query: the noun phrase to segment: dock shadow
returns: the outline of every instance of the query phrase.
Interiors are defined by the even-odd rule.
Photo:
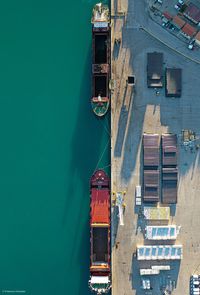
[[[123,158],[122,166],[121,171],[121,176],[125,181],[129,180],[135,168],[137,155],[142,137],[143,123],[144,118],[145,108],[138,111],[137,108],[135,108],[133,104],[133,100],[131,101],[130,112],[131,112],[130,117],[126,139],[124,144],[124,148],[125,152]]]
[[[171,268],[169,272],[168,270],[167,282],[172,281],[173,283],[174,290],[176,288],[178,280],[180,270],[180,266],[181,262],[180,260],[175,260],[177,261],[172,261],[168,264],[170,264],[170,268]]]
[[[132,289],[136,291],[136,295],[140,295],[145,294],[143,289],[141,287],[141,280],[142,278],[146,278],[150,279],[151,287],[151,294],[155,295],[162,294],[166,294],[164,293],[167,289],[169,291],[171,287],[172,290],[176,289],[179,274],[180,268],[180,261],[176,260],[177,261],[158,261],[160,260],[154,261],[138,261],[136,256],[134,252],[132,259],[132,269],[130,279],[132,282]],[[160,274],[153,276],[147,276],[141,277],[140,274],[139,270],[143,268],[144,269],[152,268],[150,267],[154,265],[170,265],[170,270],[164,271],[160,271]]]
[[[135,290],[136,290],[136,295],[139,295],[144,294],[144,291],[141,290],[141,280],[139,271],[140,267],[139,263],[136,256],[136,253],[133,253],[132,258],[132,266],[130,278],[132,285],[132,289]]]
[[[174,217],[176,214],[176,204],[171,204],[170,207],[170,215]]]
[[[145,228],[147,224],[147,220],[144,218],[143,211],[143,206],[144,205],[140,206],[140,208],[138,212],[137,220],[136,233],[135,233],[136,235],[141,233],[141,235],[142,233],[144,237],[145,235]]]
[[[114,156],[117,157],[121,157],[122,149],[124,141],[125,133],[127,125],[128,117],[128,110],[127,110],[125,105],[122,105],[120,113],[120,115],[118,123],[118,127],[120,126],[120,128],[118,128],[117,137],[116,139],[114,151]]]
[[[119,54],[120,50],[120,43],[122,42],[114,42],[113,53],[113,58],[114,60],[118,59]]]
[[[115,244],[118,230],[119,223],[119,219],[118,214],[119,214],[118,207],[116,206],[114,206],[112,216],[112,231],[111,233],[112,237],[111,242],[111,246],[114,247],[117,245]]]

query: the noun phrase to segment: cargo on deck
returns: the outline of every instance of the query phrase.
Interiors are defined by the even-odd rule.
[[[90,183],[90,241],[91,245],[90,266],[90,276],[89,285],[92,291],[96,292],[98,294],[107,293],[111,287],[111,277],[110,254],[110,193],[110,179],[103,170],[97,170],[91,178]]]

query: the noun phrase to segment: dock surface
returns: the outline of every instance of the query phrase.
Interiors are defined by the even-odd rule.
[[[173,49],[166,45],[167,39],[172,37],[168,33],[164,35],[162,29],[148,17],[148,2],[144,0],[118,0],[111,0],[112,28],[112,82],[113,80],[111,115],[111,164],[112,192],[126,192],[124,198],[125,206],[123,220],[124,225],[119,224],[118,210],[117,206],[112,206],[112,295],[118,295],[147,294],[141,287],[141,277],[139,273],[139,264],[136,257],[136,247],[147,243],[144,239],[142,212],[135,205],[135,187],[142,184],[143,165],[142,140],[143,133],[155,133],[160,135],[164,133],[173,133],[178,135],[178,169],[179,173],[178,192],[178,203],[170,208],[170,217],[169,224],[175,224],[182,227],[175,243],[183,245],[183,259],[179,262],[170,262],[171,271],[161,271],[159,275],[151,276],[152,288],[148,294],[157,295],[162,295],[165,287],[172,284],[173,294],[177,295],[184,294],[189,294],[189,284],[190,276],[194,273],[200,273],[200,263],[199,259],[200,247],[200,220],[199,216],[200,208],[200,184],[199,149],[185,149],[181,143],[181,130],[186,129],[194,130],[199,137],[200,133],[200,122],[199,118],[200,110],[199,74],[200,66],[178,52],[175,43]],[[176,67],[182,69],[182,98],[165,98],[165,88],[158,90],[147,88],[146,70],[147,52],[162,52],[164,56],[164,67]],[[127,80],[129,75],[135,75],[135,85],[128,85]],[[150,264],[146,262],[142,268],[148,268]]]

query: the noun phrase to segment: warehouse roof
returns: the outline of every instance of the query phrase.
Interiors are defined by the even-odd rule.
[[[195,38],[196,40],[200,41],[200,31],[196,34]]]
[[[199,7],[198,7],[192,3],[189,3],[189,4],[184,13],[184,15],[193,20],[197,23],[200,22],[200,11]]]
[[[197,31],[194,27],[187,23],[186,23],[182,29],[182,32],[191,37],[193,37]]]
[[[172,18],[172,17],[168,11],[165,11],[164,10],[163,15],[166,19],[171,20]]]
[[[177,15],[173,17],[173,23],[178,27],[181,29],[185,24],[185,21],[178,16]]]

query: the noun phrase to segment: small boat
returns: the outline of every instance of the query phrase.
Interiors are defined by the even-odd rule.
[[[97,294],[103,294],[108,293],[111,287],[111,282],[110,247],[110,179],[103,170],[97,170],[91,178],[90,183],[90,241],[91,245],[90,266],[90,273],[89,286],[91,290]]]
[[[108,6],[101,3],[94,5],[92,16],[92,52],[93,50],[92,59],[92,96],[91,103],[92,109],[95,114],[100,117],[104,116],[107,112],[109,107],[110,101],[109,85],[110,75],[110,22],[110,14]]]

